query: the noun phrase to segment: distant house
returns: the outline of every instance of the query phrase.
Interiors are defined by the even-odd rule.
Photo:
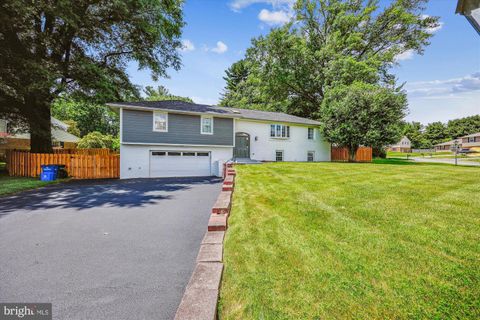
[[[0,119],[0,159],[5,155],[6,150],[10,149],[25,150],[30,150],[30,135],[28,132],[22,133],[12,133],[12,128],[9,128],[7,120]],[[75,148],[80,138],[67,132],[69,126],[65,123],[52,117],[52,126],[51,130],[52,136],[52,146],[55,148],[61,148],[70,149]]]
[[[409,137],[404,136],[399,142],[395,144],[390,146],[388,149],[390,151],[401,152],[410,153],[411,151],[411,141],[407,138]]]
[[[457,4],[456,13],[458,13],[465,16],[466,18],[477,32],[480,34],[480,1],[478,0],[459,0]]]
[[[475,133],[461,137],[461,144],[463,149],[469,149],[476,148],[474,149],[480,148],[480,132],[476,133]]]
[[[455,143],[456,139],[453,140],[441,143],[434,145],[434,148],[436,152],[441,151],[454,151],[455,147]],[[462,148],[460,141],[456,141],[458,142],[458,147],[459,149]]]
[[[454,151],[455,149],[455,142],[459,143],[458,144],[458,149],[480,149],[480,132],[476,133],[475,133],[460,137],[456,139],[435,145],[434,147],[436,151],[443,151],[447,150],[450,151]]]

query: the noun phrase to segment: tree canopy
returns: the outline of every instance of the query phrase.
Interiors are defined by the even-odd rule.
[[[244,59],[234,64],[227,70],[225,79],[227,83],[221,102],[224,105],[243,108],[252,102],[259,108],[280,111],[311,118],[317,118],[319,108],[326,92],[331,88],[340,85],[349,85],[356,81],[391,87],[395,87],[395,77],[390,72],[390,68],[397,63],[396,57],[400,54],[412,50],[421,54],[432,35],[430,30],[438,25],[438,18],[424,16],[423,11],[426,0],[395,0],[385,7],[380,6],[379,1],[337,0],[299,0],[295,6],[295,13],[291,22],[282,27],[272,29],[269,34],[253,39]]]
[[[434,122],[430,123],[425,126],[417,122],[405,123],[403,127],[403,135],[407,136],[412,141],[412,148],[416,149],[421,148],[431,148],[436,144],[448,141],[467,135],[480,132],[480,115],[475,115],[462,118],[451,120],[446,123],[438,122]]]
[[[378,0],[299,0],[294,7],[293,19],[284,26],[272,29],[268,34],[252,40],[252,46],[247,50],[245,58],[232,65],[226,72],[226,86],[220,103],[227,106],[278,111],[323,121],[324,134],[328,141],[345,146],[356,146],[360,140],[376,143],[373,147],[387,144],[398,137],[402,118],[405,113],[405,95],[390,69],[398,63],[397,56],[410,50],[422,54],[432,35],[431,30],[438,25],[438,18],[423,15],[425,0],[396,0],[385,6],[381,6]],[[352,131],[354,125],[358,125],[358,120],[345,114],[344,118],[346,131],[342,133],[329,129],[331,124],[338,123],[336,115],[347,110],[346,101],[354,102],[354,95],[361,99],[365,111],[372,112],[371,116],[362,113],[363,127],[377,128],[377,133],[369,132],[369,138],[362,139]],[[370,95],[361,94],[359,88],[370,88],[388,103],[381,112],[374,111],[382,107],[376,98]],[[352,105],[351,110],[363,112],[359,105]],[[346,132],[351,132],[350,141],[346,140]],[[387,125],[383,128],[377,124],[383,122]],[[382,137],[383,141],[371,138]]]
[[[166,76],[167,68],[180,69],[180,59],[178,50],[181,46],[180,38],[183,25],[182,0],[159,1],[155,0],[102,0],[30,1],[13,0],[0,2],[0,115],[19,115],[28,125],[31,135],[31,150],[38,152],[47,152],[51,150],[50,122],[50,107],[53,101],[61,95],[66,94],[101,103],[108,101],[120,101],[139,96],[139,89],[130,82],[126,70],[128,61],[136,61],[140,69],[149,69],[154,79]]]
[[[348,147],[350,155],[349,160],[353,162],[357,149],[362,145],[378,148],[397,142],[401,136],[401,128],[399,124],[404,116],[407,103],[405,95],[377,85],[360,82],[355,82],[350,85],[340,85],[328,91],[322,103],[319,114],[323,133],[333,144]]]
[[[163,86],[158,86],[156,90],[152,86],[147,86],[144,90],[145,95],[146,93],[146,100],[151,101],[177,100],[193,103],[193,100],[187,97],[178,96],[171,94],[167,88]]]

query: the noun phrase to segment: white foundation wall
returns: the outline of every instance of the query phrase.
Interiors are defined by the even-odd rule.
[[[314,140],[307,139],[308,131],[308,127],[292,124],[285,123],[263,122],[244,120],[235,120],[235,133],[244,132],[250,134],[250,155],[251,159],[262,161],[275,161],[275,152],[281,149],[284,153],[284,161],[307,161],[307,151],[315,151],[314,161],[331,161],[331,144],[324,140],[317,128],[314,129]],[[290,138],[286,139],[270,138],[270,124],[284,124],[290,126]]]
[[[211,153],[211,175],[222,176],[223,172],[223,163],[233,158],[233,148],[231,147],[190,146],[179,146],[157,145],[140,145],[124,144],[122,143],[120,147],[120,179],[139,178],[148,178],[150,174],[150,151],[207,151]]]

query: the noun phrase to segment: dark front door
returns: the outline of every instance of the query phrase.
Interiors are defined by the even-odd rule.
[[[250,158],[250,138],[249,134],[245,133],[236,133],[235,138],[235,143],[234,154],[235,158]]]

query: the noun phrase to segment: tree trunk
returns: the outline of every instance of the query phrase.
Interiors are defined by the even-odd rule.
[[[356,162],[356,153],[359,147],[358,145],[352,145],[348,147],[349,155],[349,162]]]
[[[40,153],[52,153],[53,151],[52,147],[51,126],[51,118],[50,105],[49,101],[44,101],[40,98],[35,99],[31,99],[28,108],[30,111],[27,118],[28,120],[30,135],[30,146],[31,152]]]

